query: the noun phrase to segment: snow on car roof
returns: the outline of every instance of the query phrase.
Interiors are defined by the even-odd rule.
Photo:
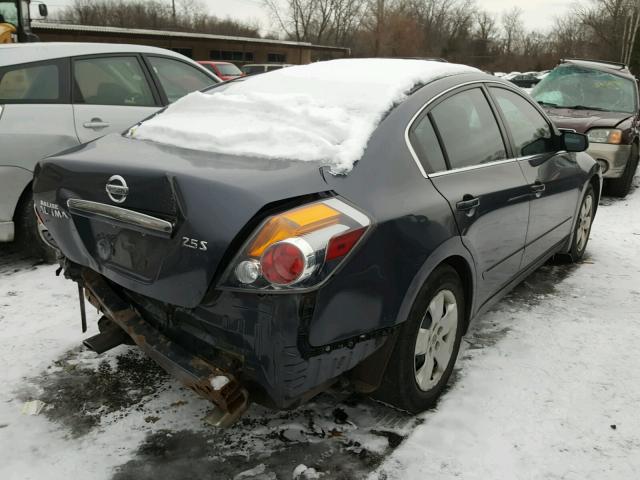
[[[348,173],[362,156],[370,137],[380,121],[391,108],[406,98],[408,92],[417,85],[425,84],[442,77],[463,73],[480,72],[474,68],[462,65],[434,61],[391,59],[342,59],[286,68],[221,85],[205,93],[197,92],[187,95],[170,106],[163,112],[133,128],[128,135],[135,138],[192,149],[235,155],[289,160],[318,161],[330,166],[333,173]]]

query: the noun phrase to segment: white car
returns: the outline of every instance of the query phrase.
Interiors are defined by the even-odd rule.
[[[33,43],[27,44],[0,46],[0,242],[9,242],[15,240],[37,254],[46,257],[50,254],[38,236],[32,205],[31,181],[36,163],[42,158],[84,143],[112,132],[121,132],[186,94],[220,82],[219,78],[195,62],[175,52],[153,47],[121,44],[77,43]]]

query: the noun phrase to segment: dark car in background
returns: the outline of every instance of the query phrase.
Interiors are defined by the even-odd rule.
[[[531,93],[558,127],[584,133],[589,137],[590,145],[588,152],[600,163],[604,176],[608,192],[616,196],[625,197],[629,191],[638,165],[640,132],[638,123],[640,110],[636,79],[626,66],[622,64],[599,61],[565,59],[537,85]]]
[[[508,79],[512,83],[522,88],[529,89],[533,87],[538,84],[540,80],[538,76],[538,72],[529,72],[514,76]]]
[[[287,67],[291,66],[291,64],[273,63],[268,63],[264,64],[247,64],[242,66],[241,71],[246,75],[252,75],[264,73],[281,69]]]
[[[193,94],[125,135],[112,135],[40,162],[33,188],[45,237],[58,249],[65,275],[83,287],[89,300],[102,312],[101,333],[86,342],[99,352],[130,338],[160,365],[220,408],[220,426],[236,420],[251,400],[282,409],[299,405],[343,378],[358,390],[408,411],[419,412],[432,406],[447,384],[467,325],[556,253],[577,261],[584,254],[601,189],[600,167],[585,151],[589,142],[584,135],[559,131],[534,101],[512,84],[464,66],[414,60],[364,59],[322,62],[224,83],[209,90],[212,102],[233,101],[241,130],[253,143],[273,131],[270,149],[282,149],[285,160],[251,148],[242,136],[230,137],[225,148],[238,147],[244,153],[228,154],[203,149],[206,134],[217,135],[217,129],[204,126],[201,134],[184,125],[190,109],[213,115],[202,93]],[[340,104],[358,102],[354,119],[367,115],[368,106],[377,105],[371,130],[367,133],[352,169],[335,172],[322,160],[288,160],[288,146],[327,127],[326,122],[304,122],[330,94],[334,100],[327,111],[336,123],[346,112]],[[154,121],[163,140],[183,130],[187,147],[137,138]],[[266,107],[255,108],[245,98],[266,102],[272,94],[274,110],[285,104],[293,129],[284,134],[277,128],[288,119]],[[338,148],[357,139],[346,119],[344,128],[329,131]],[[233,123],[231,110],[221,109],[221,122]],[[404,97],[393,89],[400,78]],[[308,101],[306,108],[289,108]]]

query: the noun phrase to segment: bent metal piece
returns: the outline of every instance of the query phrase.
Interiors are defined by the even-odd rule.
[[[98,274],[87,269],[83,269],[82,276],[88,299],[92,304],[123,329],[141,349],[168,373],[181,381],[184,385],[215,404],[221,410],[221,415],[216,416],[215,426],[227,427],[233,424],[248,408],[248,392],[235,378],[232,374],[208,363],[204,360],[191,354],[144,321],[132,307],[120,298]]]

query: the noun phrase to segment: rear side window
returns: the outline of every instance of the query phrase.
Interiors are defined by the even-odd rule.
[[[75,90],[74,99],[75,103],[83,103],[93,105],[140,106],[154,106],[155,102],[149,85],[137,57],[110,57],[79,59],[74,62],[74,70]]]
[[[181,61],[159,57],[148,57],[152,67],[160,82],[169,102],[173,102],[186,95],[191,92],[204,89],[216,83],[213,79],[198,69]]]
[[[58,64],[31,64],[27,66],[10,67],[0,70],[0,102],[23,103],[55,103],[61,100],[61,88],[60,68]]]
[[[475,88],[457,94],[445,100],[432,109],[431,114],[444,145],[451,168],[462,168],[505,159],[506,155],[506,149],[497,122],[489,105],[481,89]]]
[[[443,171],[447,169],[446,163],[440,145],[429,116],[425,116],[414,125],[410,133],[411,144],[416,152],[423,166],[427,172],[434,172]]]
[[[527,101],[518,95],[506,89],[491,87],[491,92],[504,116],[514,141],[517,156],[526,156],[554,152],[551,128],[542,115]]]

